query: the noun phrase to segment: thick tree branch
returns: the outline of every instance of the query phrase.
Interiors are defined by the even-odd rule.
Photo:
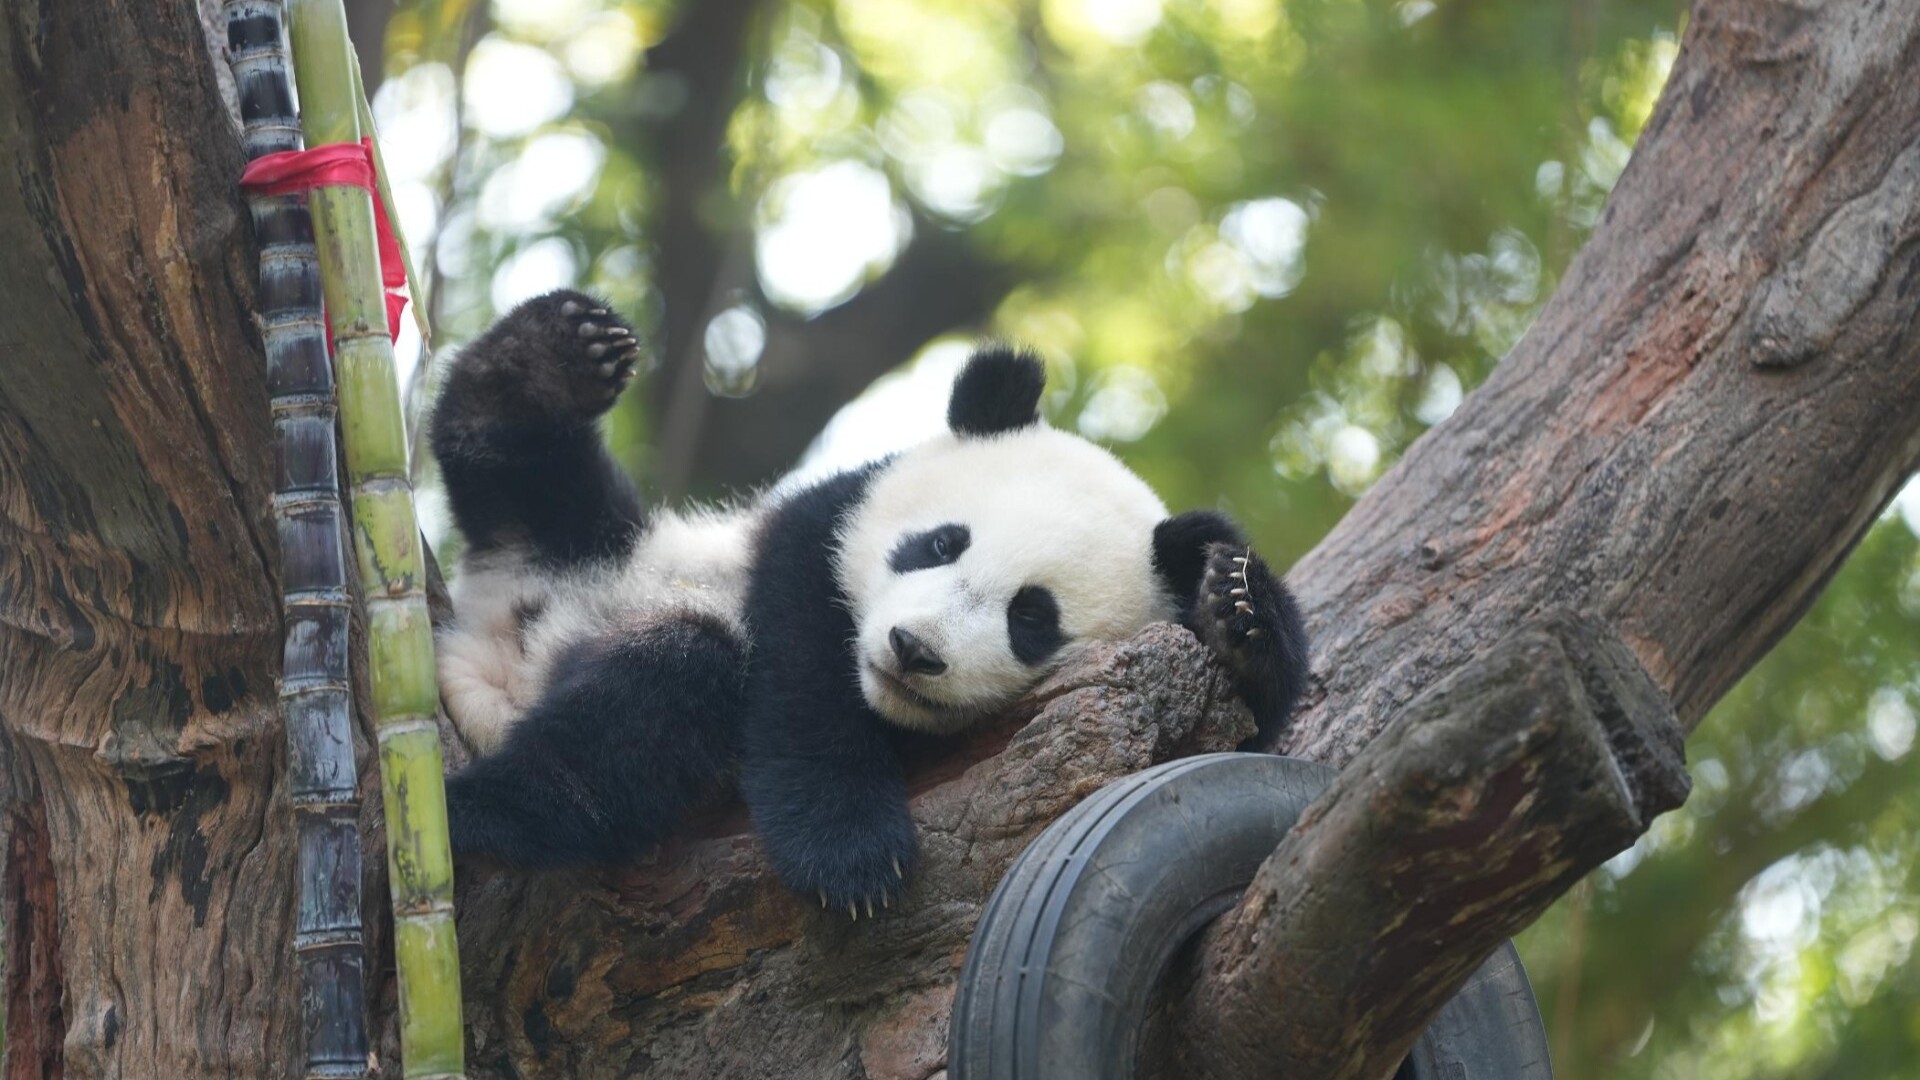
[[[1685,789],[1662,739],[1582,732],[1578,716],[1609,700],[1588,674],[1594,649],[1507,636],[1555,607],[1582,611],[1589,641],[1623,640],[1637,659],[1605,663],[1629,688],[1643,665],[1652,680],[1600,709],[1652,727],[1663,695],[1688,728],[1798,617],[1920,458],[1920,348],[1910,336],[1920,294],[1920,8],[1709,3],[1699,6],[1667,90],[1597,231],[1538,324],[1455,416],[1425,437],[1293,572],[1317,640],[1318,697],[1281,741],[1291,753],[1347,767],[1341,780],[1267,863],[1253,889],[1212,933],[1184,1032],[1200,1076],[1263,1073],[1372,1080],[1390,1075],[1417,1033],[1500,939],[1526,924],[1575,879],[1627,845]]]
[[[1665,92],[1595,233],[1534,328],[1454,416],[1426,435],[1291,573],[1315,633],[1318,692],[1282,742],[1286,751],[1338,765],[1352,757],[1409,701],[1538,610],[1562,606],[1603,618],[1636,653],[1688,728],[1794,623],[1920,458],[1920,345],[1910,332],[1920,300],[1920,19],[1916,6],[1701,2]]]
[[[1427,691],[1349,764],[1262,868],[1241,904],[1213,926],[1200,952],[1200,972],[1175,1029],[1185,1048],[1177,1068],[1163,1075],[1228,1078],[1249,1076],[1385,1077],[1394,1071],[1427,1021],[1500,942],[1529,923],[1579,878],[1633,841],[1657,814],[1681,804],[1687,791],[1682,738],[1666,700],[1623,646],[1594,624],[1561,615],[1510,635]],[[1287,1022],[1273,1022],[1280,1001]]]

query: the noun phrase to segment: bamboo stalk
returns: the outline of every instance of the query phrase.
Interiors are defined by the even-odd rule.
[[[420,538],[413,502],[369,193],[352,187],[316,188],[309,196],[328,319],[334,338],[356,548],[368,625],[370,688],[380,749],[399,987],[402,1075],[411,1080],[462,1076],[464,1069],[459,973],[441,754],[436,721],[438,698]],[[341,0],[290,0],[291,34],[305,137],[313,146],[360,140],[359,102]]]
[[[349,612],[343,518],[337,471],[335,386],[322,323],[320,271],[304,196],[252,197],[250,207],[260,251],[260,307],[277,462],[274,510],[280,543],[285,636],[279,696],[286,735],[298,858],[297,904],[294,946],[301,974],[306,1076],[315,1080],[366,1077],[368,1062],[364,945],[360,909],[362,867],[348,663]],[[229,58],[240,99],[248,157],[301,148],[300,130],[294,113],[279,0],[227,0],[225,7]]]

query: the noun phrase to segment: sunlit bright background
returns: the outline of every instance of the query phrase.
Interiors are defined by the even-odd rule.
[[[829,470],[886,453],[938,429],[951,376],[979,335],[1025,342],[1049,362],[1049,418],[1113,446],[1176,504],[1227,507],[1284,563],[1306,550],[1424,429],[1444,420],[1534,319],[1598,215],[1675,59],[1683,5],[1667,0],[1542,4],[1517,0],[840,0],[749,4],[731,104],[701,154],[710,188],[675,193],[676,166],[649,138],[691,108],[687,78],[651,67],[681,14],[666,0],[500,0],[401,4],[389,25],[375,108],[398,213],[433,295],[442,358],[518,301],[567,284],[607,295],[649,336],[655,368],[609,425],[616,449],[650,487],[706,493]],[[1565,1078],[1907,1078],[1919,1075],[1920,789],[1913,751],[1920,680],[1920,487],[1909,486],[1801,628],[1717,710],[1691,745],[1694,798],[1580,887],[1523,939]],[[675,314],[686,320],[700,416],[786,392],[815,375],[774,370],[778,349],[841,318],[858,327],[901,318],[919,335],[894,355],[865,358],[864,392],[837,412],[805,404],[814,440],[784,447],[779,468],[744,477],[693,450],[673,481],[655,444],[687,411],[659,342]],[[721,278],[676,279],[668,206],[690,206],[713,244]],[[881,304],[873,291],[939,244],[962,252],[958,275]],[[987,282],[970,315],[913,323],[929,295]],[[430,533],[455,543],[425,467]],[[402,379],[413,384],[419,339],[405,329]]]

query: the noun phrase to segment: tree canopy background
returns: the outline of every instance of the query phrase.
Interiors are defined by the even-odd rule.
[[[568,283],[599,291],[650,332],[651,368],[610,425],[617,450],[653,494],[708,496],[886,452],[938,427],[946,381],[974,337],[996,335],[1034,346],[1050,365],[1049,418],[1109,444],[1175,505],[1228,508],[1279,565],[1308,549],[1419,433],[1443,419],[1525,330],[1599,215],[1672,64],[1684,5],[1627,0],[1542,4],[1516,0],[686,0],[446,0],[398,5],[366,0],[352,6],[402,220],[431,283],[438,351],[456,347],[521,298]],[[1907,1077],[1920,1053],[1920,847],[1914,711],[1920,683],[1920,487],[1910,486],[1794,633],[1718,707],[1691,742],[1692,800],[1569,896],[1519,942],[1543,1004],[1562,1078]],[[429,521],[444,552],[455,543],[427,488]]]

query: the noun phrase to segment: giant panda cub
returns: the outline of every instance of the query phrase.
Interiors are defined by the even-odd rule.
[[[1221,658],[1268,736],[1285,720],[1305,677],[1305,641],[1293,597],[1227,518],[1210,510],[1171,515],[1144,482],[1103,449],[1038,418],[1045,369],[1033,357],[999,347],[979,350],[955,379],[944,432],[888,459],[720,510],[646,510],[602,445],[596,423],[631,377],[637,341],[619,317],[592,297],[561,290],[519,306],[455,359],[431,417],[431,439],[466,546],[452,588],[456,616],[439,640],[441,689],[453,721],[480,756],[447,783],[453,848],[529,867],[623,862],[657,843],[735,775],[774,868],[792,889],[837,911],[869,912],[903,888],[917,851],[899,754],[902,742],[951,735],[1007,706],[1087,644],[1125,639],[1157,620],[1181,621]]]

